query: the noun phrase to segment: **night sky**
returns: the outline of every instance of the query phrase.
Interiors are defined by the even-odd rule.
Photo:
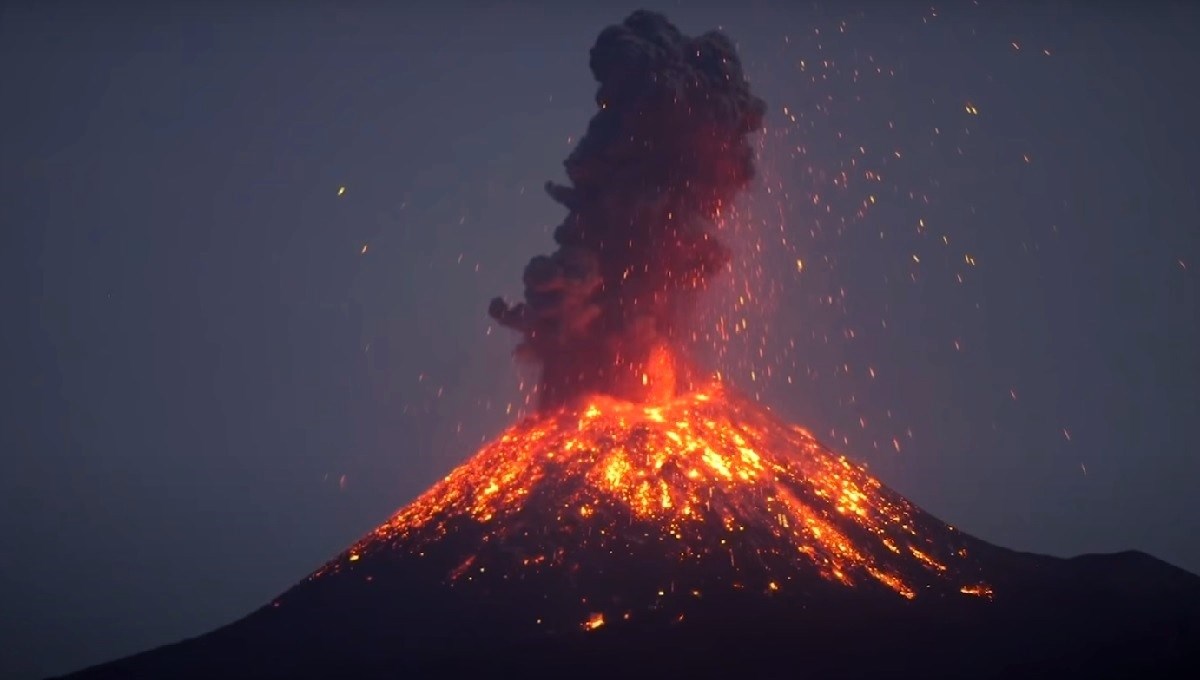
[[[386,518],[518,416],[525,402],[510,352],[517,339],[485,315],[493,295],[520,296],[520,273],[530,256],[548,251],[563,210],[543,193],[595,109],[586,53],[598,32],[640,5],[431,3],[421,11],[400,4],[152,3],[100,9],[52,2],[0,9],[0,299],[4,309],[0,497],[0,675],[23,678],[63,672],[204,632],[261,606]],[[749,79],[769,105],[759,179],[742,202],[738,274],[713,291],[711,313],[727,313],[748,280],[754,302],[735,312],[748,323],[712,368],[947,522],[997,545],[1058,555],[1137,549],[1200,573],[1200,513],[1193,493],[1200,471],[1193,429],[1200,420],[1200,205],[1194,176],[1200,152],[1200,14],[1188,5],[980,3],[805,4],[799,9],[666,3],[656,6],[688,34],[721,26],[737,41]]]

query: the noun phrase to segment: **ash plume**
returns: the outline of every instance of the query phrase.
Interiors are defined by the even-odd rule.
[[[500,298],[493,299],[488,313],[500,323],[523,334],[517,353],[541,363],[540,404],[549,408],[586,393],[605,393],[636,400],[643,396],[645,367],[656,347],[667,345],[678,348],[696,294],[729,262],[729,250],[716,238],[721,213],[754,175],[754,151],[747,137],[761,127],[766,104],[751,93],[732,42],[719,31],[693,38],[683,34],[661,14],[637,10],[622,23],[602,30],[590,52],[590,68],[599,85],[595,100],[599,108],[580,141],[564,163],[570,186],[546,183],[547,194],[569,211],[555,231],[556,252],[532,258],[524,272],[524,301],[511,306]]]

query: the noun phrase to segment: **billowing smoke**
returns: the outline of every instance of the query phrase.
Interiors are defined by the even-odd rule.
[[[524,334],[517,355],[535,358],[541,365],[540,402],[543,407],[559,405],[583,393],[605,393],[636,400],[645,397],[647,363],[665,347],[680,348],[694,298],[729,261],[729,252],[717,238],[719,219],[734,197],[754,176],[754,151],[747,137],[761,127],[765,104],[751,93],[732,42],[719,31],[694,38],[683,35],[663,15],[637,10],[621,24],[605,28],[590,51],[590,68],[599,84],[596,100],[598,107],[585,135],[564,163],[570,187],[547,182],[548,195],[568,209],[566,220],[554,230],[557,252],[532,258],[524,271],[525,301],[512,306],[497,297],[488,310],[497,321]]]

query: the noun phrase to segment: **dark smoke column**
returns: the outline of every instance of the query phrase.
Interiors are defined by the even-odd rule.
[[[603,30],[590,53],[590,68],[600,85],[595,99],[599,108],[582,139],[564,163],[571,187],[547,183],[547,193],[570,212],[554,233],[558,251],[531,259],[524,272],[525,302],[511,306],[496,297],[488,311],[498,322],[524,334],[517,353],[541,362],[540,404],[555,407],[583,393],[605,393],[637,401],[645,397],[647,363],[666,347],[676,354],[696,294],[705,288],[707,279],[727,264],[730,255],[715,233],[723,210],[754,175],[754,151],[747,137],[761,127],[765,104],[751,93],[731,40],[717,31],[693,38],[681,34],[663,15],[637,10],[621,24]]]

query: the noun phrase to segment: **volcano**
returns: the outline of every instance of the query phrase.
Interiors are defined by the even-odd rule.
[[[747,138],[761,128],[766,104],[751,93],[732,42],[719,31],[688,38],[657,13],[637,12],[601,33],[590,54],[598,111],[565,165],[570,186],[547,185],[548,194],[569,212],[554,234],[559,249],[529,261],[523,301],[493,300],[488,312],[497,323],[521,333],[518,356],[538,365],[537,411],[514,425],[393,517],[300,583],[248,617],[207,635],[83,671],[77,678],[712,677],[959,677],[1200,673],[1200,578],[1138,553],[1061,559],[1011,552],[965,534],[923,511],[847,459],[705,372],[688,355],[688,344],[727,334],[697,334],[692,313],[711,278],[735,266],[725,243],[733,198],[754,176],[754,151]]]
[[[653,405],[600,397],[518,422],[385,523],[258,612],[208,635],[93,668],[71,677],[349,677],[364,678],[487,675],[622,677],[861,677],[882,674],[989,677],[1036,672],[1063,676],[1135,673],[1182,674],[1200,668],[1200,578],[1137,552],[1063,559],[1007,551],[958,531],[917,507],[805,432],[716,382]]]

